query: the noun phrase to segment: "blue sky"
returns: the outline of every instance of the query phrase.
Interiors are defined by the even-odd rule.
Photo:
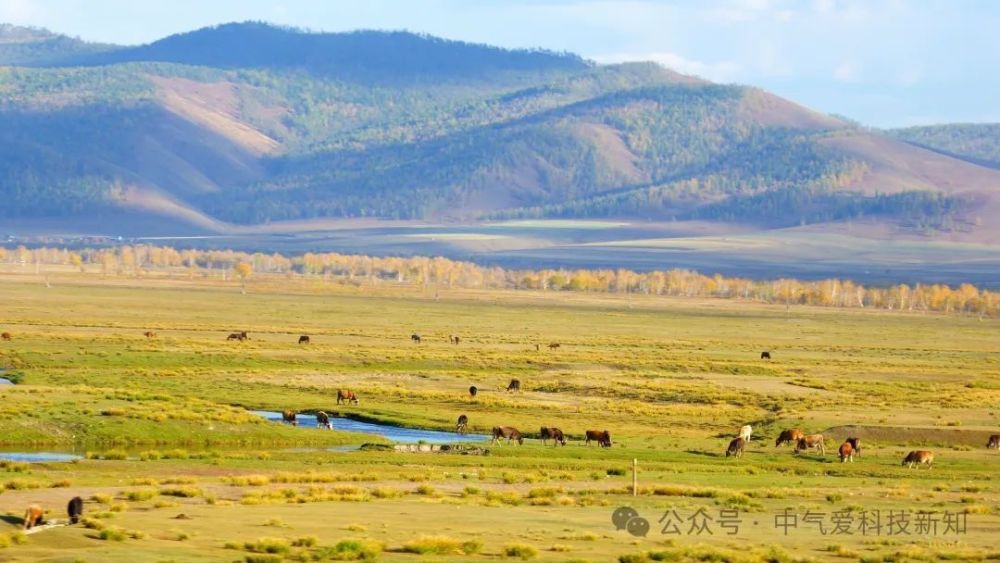
[[[757,85],[822,111],[846,115],[867,124],[883,127],[958,121],[1000,122],[1000,0],[706,0],[702,1],[608,0],[353,0],[0,0],[0,21],[44,27],[86,39],[120,43],[144,43],[173,33],[224,22],[254,19],[327,31],[365,29],[406,29],[454,39],[488,43],[506,47],[539,47],[576,52],[599,62],[654,60],[679,71],[719,81]]]

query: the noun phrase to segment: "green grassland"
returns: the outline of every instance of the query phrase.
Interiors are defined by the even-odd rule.
[[[999,453],[985,449],[987,435],[1000,431],[1000,320],[880,311],[781,307],[730,301],[544,292],[371,287],[257,276],[243,296],[236,284],[202,279],[99,279],[51,273],[48,287],[31,274],[0,273],[0,328],[14,338],[0,343],[0,369],[18,385],[0,387],[0,449],[91,452],[77,463],[0,464],[0,561],[250,561],[378,559],[399,561],[529,559],[552,561],[979,560],[1000,558],[995,539],[1000,531]],[[514,425],[529,436],[523,446],[490,446],[490,456],[327,449],[333,446],[379,441],[370,436],[289,427],[263,421],[243,409],[319,410],[404,426],[450,430],[459,414],[468,414],[472,431],[486,433],[495,425]],[[965,514],[967,534],[824,535],[803,520],[787,534],[774,528],[774,516],[787,509],[797,512],[904,510]],[[687,518],[703,507],[714,519],[722,509],[737,509],[743,521],[738,533],[664,535],[660,518],[669,509]],[[57,519],[75,494],[87,499],[87,525],[49,529],[25,537],[17,533],[25,506],[38,501]],[[772,445],[781,429],[795,427],[826,434],[827,454],[800,454]],[[636,508],[653,526],[646,537],[635,537],[612,526],[611,513],[625,504]],[[727,442],[747,422],[755,427],[755,439],[740,460],[724,457]],[[841,465],[834,451],[848,434],[864,438],[863,456]],[[934,469],[900,467],[905,452],[920,447],[936,452]],[[542,425],[562,427],[571,440],[566,447],[541,446],[536,434]],[[614,447],[584,446],[583,433],[588,428],[610,430]],[[361,396],[361,405],[336,405],[336,389],[351,388]],[[639,497],[631,496],[632,459],[639,460]],[[502,391],[512,376],[523,382],[520,394]],[[249,330],[248,342],[226,341],[227,333]],[[297,345],[299,334],[311,335],[311,345]],[[481,388],[475,400],[466,393],[471,384]],[[771,350],[773,361],[759,360],[761,350]],[[448,344],[449,334],[461,335],[461,345]]]

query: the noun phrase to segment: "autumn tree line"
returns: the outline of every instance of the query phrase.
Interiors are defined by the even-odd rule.
[[[520,270],[481,265],[439,257],[379,257],[333,253],[308,253],[292,256],[275,253],[249,253],[230,250],[196,250],[147,245],[125,245],[112,248],[90,248],[79,250],[55,248],[0,248],[0,264],[8,264],[7,270],[39,272],[42,265],[62,265],[105,276],[141,277],[154,272],[182,273],[192,277],[217,276],[224,280],[242,281],[244,290],[247,280],[258,274],[323,279],[333,282],[357,285],[387,283],[438,288],[495,289],[518,289],[733,299],[777,304],[974,314],[981,317],[1000,317],[1000,293],[965,284],[956,287],[940,284],[901,284],[882,287],[867,287],[849,280],[832,279],[809,281],[786,278],[764,281],[718,275],[708,276],[686,269],[640,272],[623,269],[558,269]]]

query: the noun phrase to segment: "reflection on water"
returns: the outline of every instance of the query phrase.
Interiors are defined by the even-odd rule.
[[[330,422],[334,429],[346,431],[378,435],[395,442],[406,443],[444,443],[486,441],[491,437],[485,435],[471,434],[415,429],[357,421],[347,418],[331,417]],[[317,425],[315,415],[299,414],[298,418],[299,428],[315,430]],[[249,411],[254,414],[264,417],[271,421],[278,422],[282,421],[281,413],[272,411]]]
[[[0,385],[13,385],[13,382],[5,378],[0,378]]]

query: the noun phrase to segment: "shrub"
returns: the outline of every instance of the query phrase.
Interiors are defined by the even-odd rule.
[[[175,487],[171,488],[164,488],[159,491],[161,495],[185,498],[190,498],[197,497],[202,495],[202,489],[195,487]]]
[[[369,561],[377,559],[384,547],[379,543],[367,540],[353,539],[347,539],[339,541],[334,547],[327,546],[318,548],[314,554],[314,559],[324,560],[328,559],[337,560],[356,560]]]
[[[91,496],[91,500],[102,504],[109,505],[113,502],[113,498],[111,494],[97,493]]]
[[[402,549],[404,552],[413,553],[424,555],[430,554],[435,555],[472,554],[477,552],[482,549],[482,544],[477,540],[473,540],[464,542],[445,536],[421,536],[404,544]]]
[[[247,542],[243,545],[245,550],[258,553],[283,554],[289,552],[290,548],[289,542],[286,539],[265,537],[259,539],[255,542]]]
[[[292,541],[291,545],[295,547],[314,547],[318,544],[318,539],[314,536],[304,536],[296,539]]]
[[[50,484],[50,488],[66,488],[71,486],[71,481],[65,479],[55,481]]]
[[[536,548],[526,544],[506,544],[503,549],[503,553],[504,557],[521,558],[519,559],[526,560],[534,558],[539,554]]]
[[[116,527],[109,527],[99,530],[98,538],[102,540],[123,541],[126,539],[126,532],[120,528]]]

